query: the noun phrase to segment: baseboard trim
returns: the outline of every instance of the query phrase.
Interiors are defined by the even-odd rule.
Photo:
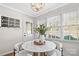
[[[15,52],[13,51],[14,50],[10,51],[0,54],[0,56],[4,56],[8,54]]]

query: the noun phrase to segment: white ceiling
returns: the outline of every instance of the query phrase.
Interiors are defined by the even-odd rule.
[[[67,3],[45,3],[45,6],[42,8],[44,9],[42,9],[38,12],[34,12],[31,7],[31,3],[3,3],[1,4],[15,10],[25,14],[29,16],[36,17],[44,14],[53,10],[62,6],[66,4]]]

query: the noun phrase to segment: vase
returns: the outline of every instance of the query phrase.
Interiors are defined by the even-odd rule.
[[[40,39],[43,40],[45,40],[45,36],[44,35],[40,35]]]

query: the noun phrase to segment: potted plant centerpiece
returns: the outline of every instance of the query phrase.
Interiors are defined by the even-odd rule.
[[[44,35],[45,37],[45,32],[47,31],[47,27],[43,24],[42,24],[38,27],[34,29],[39,33],[40,39],[44,40],[45,39]]]

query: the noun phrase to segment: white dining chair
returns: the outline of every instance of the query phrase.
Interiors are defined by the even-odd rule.
[[[23,42],[18,42],[20,43],[15,44],[14,48],[14,52],[17,53],[19,53],[19,51],[23,50],[22,46]]]
[[[60,51],[61,51],[61,55],[63,55],[63,44],[62,43],[57,41],[53,41],[56,45],[56,49]]]
[[[56,45],[56,49],[57,49],[61,51],[63,47],[62,43],[57,41],[53,41]]]
[[[62,56],[61,53],[62,52],[56,49],[52,52],[52,55],[50,56]]]
[[[24,50],[21,51],[18,52],[20,53],[16,53],[15,56],[31,56],[33,55]]]
[[[63,46],[61,42],[57,41],[51,41],[56,44],[56,49],[60,51],[62,56],[63,56]],[[50,51],[49,50],[48,55],[50,55],[55,51],[51,50],[53,51]]]
[[[18,42],[20,43],[15,44],[14,48],[15,56],[24,56],[31,55],[29,56],[33,55],[29,52],[23,49],[22,46],[23,42]]]

